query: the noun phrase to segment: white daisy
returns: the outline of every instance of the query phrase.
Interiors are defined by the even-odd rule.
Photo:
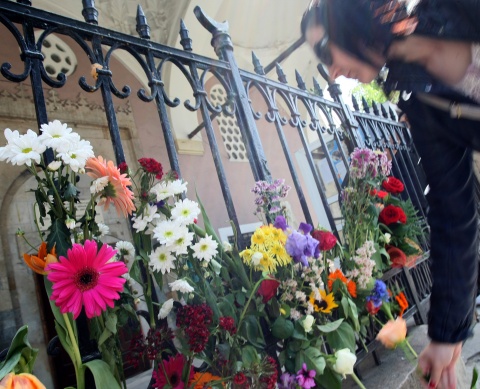
[[[173,242],[170,247],[172,252],[173,252],[177,255],[187,254],[188,252],[188,248],[191,244],[194,237],[194,234],[188,231],[189,230],[185,227],[184,227],[179,230],[179,234],[175,240]]]
[[[200,213],[200,209],[197,203],[193,201],[188,199],[183,199],[185,200],[180,200],[176,202],[174,207],[171,212],[172,218],[184,224],[189,224],[193,223],[199,214]]]
[[[138,231],[144,231],[148,224],[152,222],[156,219],[160,218],[160,216],[157,212],[157,207],[156,205],[152,206],[148,203],[143,212],[143,215],[136,216],[132,218],[133,224],[133,228],[137,230]]]
[[[174,263],[175,257],[171,253],[170,249],[165,246],[159,246],[151,253],[149,257],[150,259],[149,264],[153,271],[161,272],[162,274],[169,273],[173,269],[175,269],[175,265]]]
[[[66,220],[65,223],[67,227],[67,228],[71,230],[75,228],[76,223],[75,219],[69,218],[68,215]]]
[[[160,244],[169,245],[173,243],[177,239],[181,233],[183,227],[178,224],[176,221],[166,220],[159,223],[153,230],[154,236],[159,242]]]
[[[90,188],[90,190],[91,194],[95,194],[99,193],[108,185],[109,181],[109,177],[105,176],[106,177],[101,177],[92,181]]]
[[[38,141],[38,135],[33,131],[29,129],[26,134],[20,135],[18,131],[11,131],[8,127],[4,132],[5,137],[7,140],[7,145],[0,148],[0,161],[6,160],[14,165],[25,165],[30,166],[33,160],[38,164],[41,159],[41,155],[46,149],[46,147]]]
[[[65,147],[65,144],[71,141],[73,132],[72,133],[72,128],[68,128],[66,123],[62,123],[58,120],[54,120],[54,121],[47,124],[42,124],[41,129],[41,134],[38,139],[47,147],[51,147],[54,151],[58,151]]]
[[[77,172],[85,167],[86,160],[94,156],[93,149],[89,141],[81,139],[79,135],[73,132],[70,142],[65,142],[64,148],[59,151],[58,156],[62,159],[64,163],[69,165],[71,169],[75,172]]]
[[[173,299],[169,299],[165,301],[160,309],[158,316],[158,320],[166,318],[171,311],[173,307],[174,300]]]
[[[99,231],[98,232],[98,236],[101,237],[107,235],[109,232],[109,227],[106,225],[102,223],[97,223]]]
[[[170,193],[172,193],[172,195],[177,195],[188,192],[187,191],[187,182],[184,182],[180,179],[172,181],[168,184]]]
[[[117,255],[122,256],[126,260],[133,260],[135,257],[135,249],[132,243],[131,243],[127,241],[118,241],[115,246],[115,248],[117,251]]]
[[[187,281],[183,279],[180,279],[173,282],[169,283],[169,285],[172,291],[179,291],[183,293],[190,293],[194,291],[194,289]]]
[[[157,195],[156,196],[157,201],[161,201],[173,196],[173,194],[170,190],[170,189],[169,185],[165,182],[161,182],[152,187],[150,193]]]
[[[218,253],[217,249],[218,243],[212,239],[212,237],[206,234],[206,237],[199,240],[199,242],[192,246],[194,252],[193,256],[199,259],[199,260],[203,260],[208,262]]]

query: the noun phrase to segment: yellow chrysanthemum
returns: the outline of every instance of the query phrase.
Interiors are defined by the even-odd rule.
[[[321,297],[320,301],[315,298],[315,293],[313,292],[311,293],[310,298],[309,300],[313,307],[316,312],[329,313],[331,313],[332,309],[333,309],[339,306],[334,302],[334,297],[333,293],[331,293],[327,295],[325,291],[325,290],[318,289]]]
[[[286,251],[284,246],[279,242],[275,242],[277,243],[274,243],[270,250],[271,255],[273,255],[276,259],[277,263],[282,266],[289,264],[292,260],[291,258]]]
[[[249,265],[251,264],[252,256],[254,252],[250,249],[246,249],[239,253],[240,256],[243,260],[245,264]]]
[[[255,268],[258,270],[271,272],[275,272],[276,270],[276,263],[275,259],[266,252],[263,252],[263,257],[260,261],[260,264]]]
[[[254,233],[251,238],[251,242],[252,246],[263,247],[265,243],[266,239],[266,236],[264,232],[261,228],[258,228]]]
[[[287,237],[286,235],[281,229],[277,228],[272,228],[272,229],[271,233],[275,240],[284,245],[286,243]]]

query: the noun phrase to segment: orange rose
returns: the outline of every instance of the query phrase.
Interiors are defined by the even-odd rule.
[[[51,263],[59,262],[56,255],[55,248],[54,246],[50,252],[51,253],[47,253],[47,246],[46,242],[42,242],[39,248],[38,255],[33,255],[25,254],[23,255],[25,263],[35,272],[42,275],[46,275],[45,267]]]
[[[403,318],[399,317],[395,321],[389,320],[383,327],[377,335],[376,339],[380,341],[385,347],[390,348],[395,348],[399,344],[404,341],[406,337],[407,331],[406,321]]]
[[[24,389],[47,389],[33,374],[23,373],[16,375],[13,373],[8,373],[0,382],[0,389],[17,389],[15,388]]]

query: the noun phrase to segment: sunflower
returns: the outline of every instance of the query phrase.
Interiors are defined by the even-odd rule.
[[[334,302],[334,298],[333,293],[328,294],[323,290],[319,289],[320,297],[321,295],[321,300],[317,300],[315,297],[315,292],[311,293],[309,300],[313,307],[315,312],[330,313],[333,309],[339,306]]]
[[[129,272],[124,262],[108,262],[117,252],[104,243],[97,253],[97,243],[92,240],[86,240],[83,246],[75,243],[72,248],[67,251],[67,257],[60,256],[60,263],[49,264],[46,269],[49,273],[47,277],[53,284],[51,298],[63,313],[72,312],[75,320],[79,315],[84,305],[87,318],[101,315],[107,306],[114,308],[114,300],[119,299],[119,294],[122,290],[126,279],[121,276]]]
[[[104,205],[104,209],[108,210],[110,204],[114,205],[119,215],[123,214],[125,218],[127,215],[131,215],[135,208],[132,200],[134,196],[132,191],[127,187],[131,186],[131,182],[126,174],[121,174],[119,169],[114,165],[113,161],[108,161],[99,156],[98,158],[94,157],[87,160],[85,167],[88,175],[96,180],[100,179],[102,184],[97,193],[100,195],[99,205]]]
[[[23,256],[24,260],[28,267],[29,267],[35,272],[42,275],[46,275],[47,273],[45,267],[51,263],[59,262],[56,255],[55,248],[54,246],[48,254],[47,251],[47,246],[46,242],[42,242],[39,248],[37,255],[30,255],[25,253]]]

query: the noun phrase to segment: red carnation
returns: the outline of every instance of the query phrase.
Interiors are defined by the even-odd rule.
[[[334,248],[337,243],[337,239],[334,234],[329,231],[315,230],[314,229],[311,233],[312,237],[320,242],[319,247],[320,251],[328,251]]]
[[[385,225],[389,225],[398,222],[405,224],[406,222],[406,216],[402,208],[397,206],[392,205],[388,205],[380,212],[379,217],[379,221]]]
[[[237,373],[236,373],[233,380],[235,384],[240,385],[244,385],[242,384],[246,383],[246,377],[244,373],[243,372],[239,372]]]
[[[366,303],[366,309],[368,313],[372,315],[376,315],[380,309],[381,307],[381,305],[380,305],[377,307],[375,307],[373,300],[371,300]]]
[[[155,176],[159,181],[162,177],[163,175],[163,170],[162,166],[159,162],[152,158],[142,158],[138,160],[138,161],[144,170],[148,172],[157,175]]]
[[[392,194],[398,194],[404,191],[404,184],[398,179],[394,177],[389,177],[383,181],[382,185],[384,189]]]
[[[236,330],[235,322],[233,318],[229,316],[224,316],[226,317],[220,317],[219,320],[219,326],[226,331],[233,335],[234,333],[235,335],[237,328]]]
[[[405,253],[400,249],[396,247],[392,246],[388,246],[387,249],[387,253],[388,253],[390,257],[390,261],[392,262],[392,268],[401,268],[405,266],[406,264],[407,258]]]
[[[119,169],[121,174],[127,174],[128,172],[128,164],[127,166],[126,162],[121,162],[118,166]]]
[[[265,279],[267,280],[263,280],[258,289],[258,294],[262,296],[263,298],[263,303],[267,303],[269,300],[275,296],[280,283],[278,280],[274,279]]]

